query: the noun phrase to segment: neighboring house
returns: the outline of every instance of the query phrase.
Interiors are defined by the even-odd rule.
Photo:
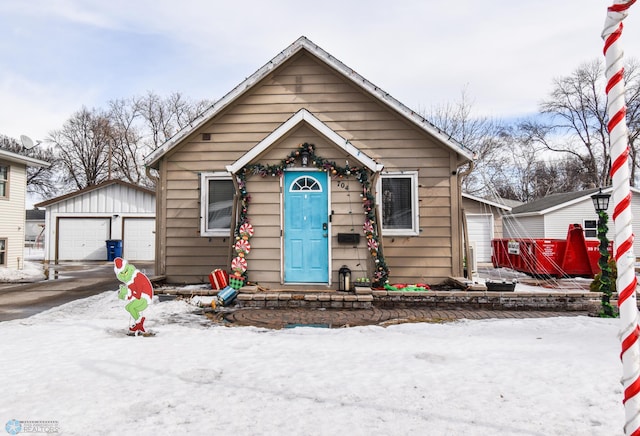
[[[34,206],[45,208],[45,262],[74,261],[106,261],[108,257],[106,240],[122,240],[122,256],[129,260],[154,260],[155,252],[155,192],[149,189],[118,180],[110,180],[100,184],[39,203]]]
[[[0,267],[5,267],[13,269],[22,269],[24,261],[25,229],[25,214],[27,166],[48,167],[49,163],[4,150],[0,148]]]
[[[570,224],[580,224],[584,230],[586,239],[597,239],[597,225],[598,217],[592,201],[591,196],[599,191],[599,187],[587,190],[565,193],[553,194],[541,199],[512,208],[511,213],[503,217],[504,238],[531,238],[535,239],[544,238],[565,239]],[[631,187],[632,194],[631,209],[634,219],[633,227],[637,230],[639,227],[636,223],[640,224],[640,190]],[[607,237],[612,242],[615,237],[615,227],[613,219],[614,200],[611,196],[607,212],[609,216]],[[637,257],[640,252],[640,239],[636,238],[634,242],[634,251]],[[602,188],[603,193],[612,193],[613,187]]]
[[[203,283],[214,267],[229,270],[243,224],[250,223],[255,232],[249,241],[251,249],[246,256],[246,279],[268,288],[337,289],[340,268],[347,265],[354,278],[365,276],[381,284],[387,278],[393,283],[438,283],[452,276],[461,276],[463,267],[461,198],[458,168],[472,159],[472,153],[392,97],[304,37],[301,37],[217,102],[147,158],[147,166],[158,170],[157,197],[157,240],[156,273],[164,275],[169,283]],[[235,259],[238,267],[245,261]]]
[[[462,203],[466,219],[468,236],[473,253],[472,258],[475,262],[474,269],[477,263],[491,263],[491,259],[492,249],[491,240],[495,238],[502,238],[503,232],[503,222],[502,217],[510,211],[511,207],[503,204],[474,196],[466,193],[462,193]]]
[[[44,243],[45,211],[44,209],[34,209],[25,210],[26,221],[25,219],[25,242],[32,246]]]

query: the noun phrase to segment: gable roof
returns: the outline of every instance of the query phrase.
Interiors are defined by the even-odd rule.
[[[455,141],[451,137],[421,116],[357,73],[302,35],[293,43],[203,112],[186,127],[179,131],[172,137],[146,157],[145,164],[150,167],[156,167],[159,160],[167,153],[193,132],[201,127],[234,101],[249,90],[260,81],[301,50],[305,50],[339,73],[360,88],[366,91],[371,95],[415,125],[436,138],[445,146],[456,153],[462,155],[467,162],[473,160],[473,152],[461,144]]]
[[[101,183],[57,197],[35,204],[34,207],[45,207],[67,199],[85,194],[85,193],[104,188],[108,186],[116,184],[143,192],[155,196],[155,191],[142,186],[119,180],[108,180]]]
[[[310,112],[303,108],[296,113],[272,132],[258,144],[252,148],[233,164],[227,166],[227,171],[234,174],[257,157],[298,125],[305,122],[340,148],[352,156],[374,173],[382,170],[384,166],[378,163],[355,147],[347,140],[338,134],[321,121]]]
[[[591,195],[595,194],[600,188],[587,189],[587,190],[562,193],[552,194],[541,199],[526,203],[511,210],[511,215],[542,215],[587,200],[591,201]],[[601,189],[603,193],[612,193],[614,187],[606,187]],[[640,191],[634,187],[630,189],[635,193],[639,193]]]
[[[0,159],[12,162],[24,164],[24,165],[34,167],[49,167],[51,164],[48,162],[26,156],[16,153],[11,152],[0,148]]]
[[[464,193],[461,194],[463,198],[465,198],[491,206],[508,211],[512,209],[510,206],[493,201],[482,198],[466,193],[462,192]]]

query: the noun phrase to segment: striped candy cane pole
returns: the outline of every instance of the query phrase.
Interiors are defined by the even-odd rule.
[[[623,54],[619,40],[623,29],[622,21],[626,18],[629,9],[636,0],[617,0],[609,7],[602,36],[605,41],[604,50],[605,54],[608,104],[607,109],[609,120],[608,126],[611,148],[611,169],[613,188],[614,210],[613,217],[616,231],[615,242],[616,249],[615,256],[618,274],[617,283],[621,329],[619,334],[622,348],[621,355],[623,370],[622,384],[624,389],[625,425],[624,430],[626,435],[640,435],[640,354],[638,316],[636,297],[635,257],[633,251],[632,213],[630,209],[631,199],[629,165],[628,131],[625,118],[626,113]]]

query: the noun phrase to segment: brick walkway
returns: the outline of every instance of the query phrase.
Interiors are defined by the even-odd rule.
[[[567,316],[588,316],[588,312],[577,311],[565,312],[486,310],[446,310],[424,309],[384,309],[376,308],[355,310],[309,309],[262,309],[249,308],[245,309],[232,309],[220,312],[208,312],[207,315],[215,321],[232,326],[252,326],[276,329],[296,326],[339,327],[369,325],[389,325],[408,322],[447,322],[462,319],[474,319],[511,318],[516,319]]]

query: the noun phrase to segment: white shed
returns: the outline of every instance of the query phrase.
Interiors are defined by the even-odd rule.
[[[472,253],[474,268],[476,263],[491,263],[491,240],[494,238],[501,238],[503,233],[502,217],[511,210],[511,207],[501,203],[477,197],[466,193],[462,193],[462,201],[464,213],[467,225],[467,233]]]
[[[155,192],[149,189],[118,180],[110,180],[100,184],[45,201],[34,206],[45,208],[45,262],[72,261],[104,261],[108,259],[106,240],[122,241],[122,257],[134,261],[150,261],[155,259]]]
[[[553,194],[541,199],[513,208],[510,214],[503,217],[504,238],[528,238],[539,239],[544,238],[565,239],[570,224],[580,224],[584,230],[586,239],[597,239],[597,223],[598,217],[592,201],[591,196],[598,192],[599,188],[566,193]],[[632,194],[631,209],[634,218],[633,223],[634,233],[637,234],[640,221],[640,190],[631,187]],[[615,228],[613,219],[614,201],[612,196],[607,212],[609,217],[607,238],[612,242],[615,237]],[[633,250],[637,258],[640,253],[640,238],[635,238]],[[612,187],[602,188],[603,193],[612,194]]]

